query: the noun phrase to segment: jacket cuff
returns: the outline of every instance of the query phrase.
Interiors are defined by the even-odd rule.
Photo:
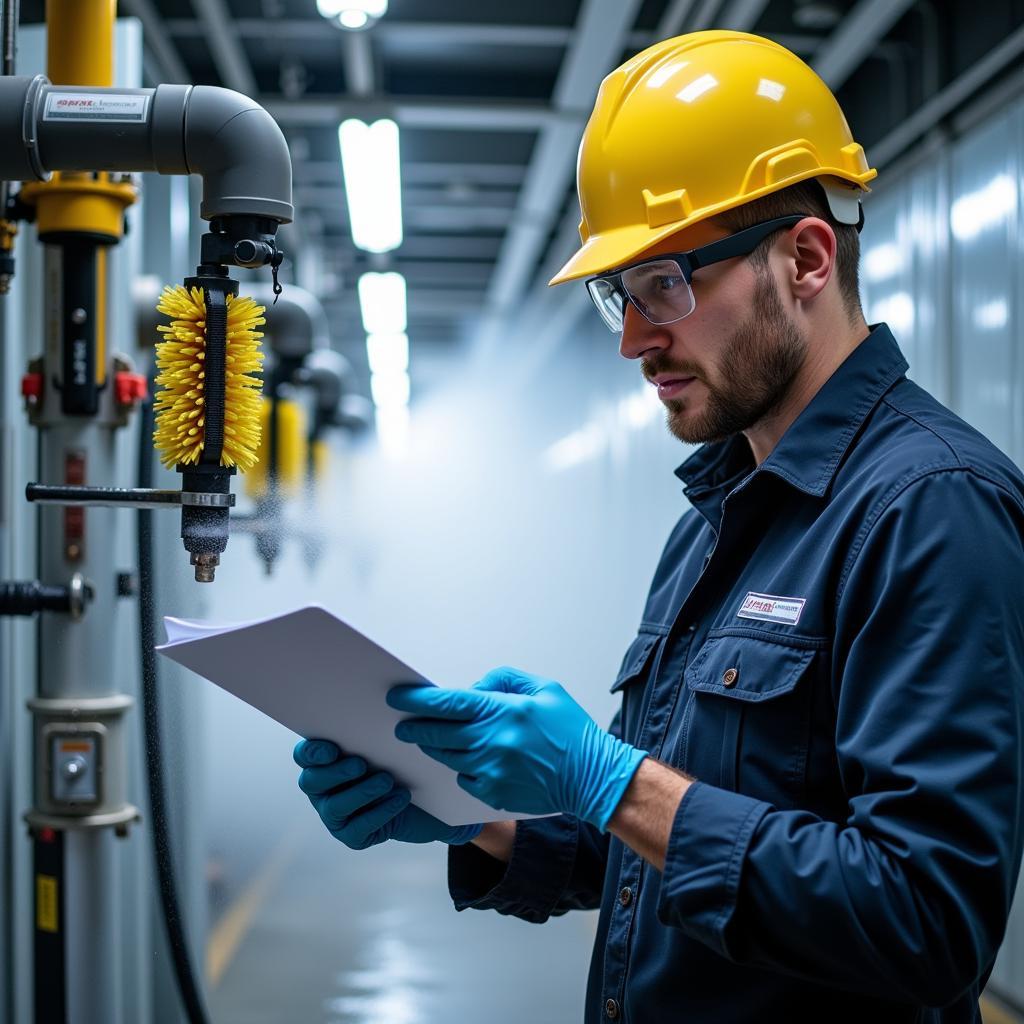
[[[457,912],[469,908],[485,910],[491,909],[537,923],[547,920],[570,881],[578,839],[578,819],[567,814],[551,817],[517,820],[511,860],[507,866],[472,844],[449,847],[448,868],[449,890]]]
[[[761,820],[771,808],[770,804],[733,792],[695,781],[686,792],[677,810],[669,840],[658,900],[657,915],[663,924],[680,928],[723,956],[730,958],[728,927],[735,914],[742,871],[751,839]]]

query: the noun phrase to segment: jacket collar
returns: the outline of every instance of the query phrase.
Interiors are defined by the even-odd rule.
[[[891,386],[905,374],[908,365],[887,324],[877,324],[819,390],[787,430],[764,462],[756,469],[748,441],[743,434],[737,434],[723,441],[702,446],[674,472],[685,484],[685,493],[694,503],[754,472],[772,473],[808,494],[820,497],[826,492],[845,453],[868,416]]]

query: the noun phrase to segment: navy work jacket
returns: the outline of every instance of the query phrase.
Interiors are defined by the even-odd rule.
[[[611,730],[696,780],[677,807],[663,874],[614,837],[568,815],[519,822],[508,867],[474,846],[451,848],[448,884],[457,908],[491,908],[535,923],[576,908],[601,908],[586,998],[586,1023],[658,1024],[979,1022],[978,999],[1003,935],[1021,859],[1024,704],[1024,479],[1011,460],[905,376],[907,365],[887,326],[878,324],[829,379],[758,468],[743,435],[701,448],[677,471],[692,506],[675,526],[656,572],[639,629],[613,685],[623,698]]]

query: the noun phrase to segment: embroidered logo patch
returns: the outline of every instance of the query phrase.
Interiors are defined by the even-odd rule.
[[[781,597],[751,592],[745,596],[737,615],[737,617],[797,625],[806,599],[799,598]]]

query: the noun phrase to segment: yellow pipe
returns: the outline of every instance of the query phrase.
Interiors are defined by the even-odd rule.
[[[91,86],[109,87],[113,85],[113,55],[116,0],[46,0],[47,47],[47,73],[51,82],[58,85]]]

